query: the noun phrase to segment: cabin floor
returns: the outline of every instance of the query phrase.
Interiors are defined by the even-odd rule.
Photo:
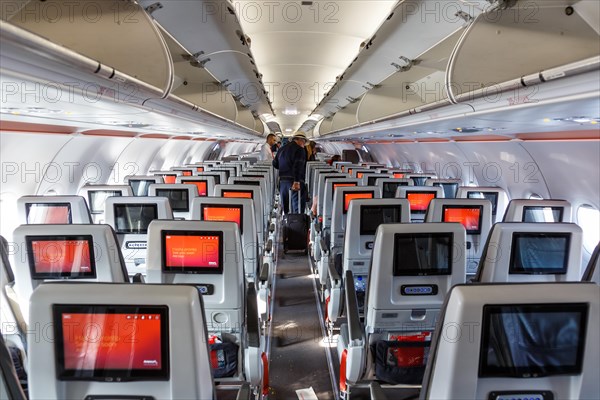
[[[277,263],[276,286],[272,322],[272,336],[270,362],[270,380],[271,392],[268,398],[277,399],[291,399],[300,398],[295,390],[313,388],[318,400],[327,400],[336,399],[332,385],[338,379],[332,380],[331,368],[328,361],[333,355],[333,365],[337,365],[337,357],[333,348],[329,349],[328,340],[323,336],[324,331],[319,312],[321,305],[318,301],[314,276],[307,256],[302,253],[293,253],[283,254],[282,250],[283,246],[279,246],[279,258]]]

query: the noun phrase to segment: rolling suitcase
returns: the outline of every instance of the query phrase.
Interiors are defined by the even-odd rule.
[[[308,215],[301,212],[300,207],[301,202],[298,198],[298,213],[293,213],[292,206],[292,190],[289,191],[289,207],[290,213],[284,215],[282,220],[283,230],[283,247],[284,253],[291,251],[303,251],[306,255],[308,252],[308,237],[310,221]],[[299,197],[303,192],[298,192]]]

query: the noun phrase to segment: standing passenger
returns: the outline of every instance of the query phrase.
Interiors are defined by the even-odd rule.
[[[280,201],[283,206],[284,213],[297,212],[298,208],[298,197],[300,194],[300,212],[303,213],[306,205],[305,180],[306,152],[304,148],[307,138],[303,132],[299,131],[292,137],[290,142],[282,147],[277,153],[276,157],[273,161],[273,166],[279,170],[280,192]],[[292,198],[292,210],[289,210],[289,191],[290,187],[293,191]]]
[[[270,161],[274,159],[273,153],[271,149],[272,147],[276,142],[276,136],[271,133],[267,135],[266,141],[261,148],[261,152],[260,156],[262,161],[266,161],[266,160]]]

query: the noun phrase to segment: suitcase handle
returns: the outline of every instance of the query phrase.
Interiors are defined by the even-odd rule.
[[[298,194],[298,203],[297,201],[298,207],[298,214],[302,214],[301,207],[301,199],[300,197],[302,193],[302,182],[300,190],[296,191],[292,190],[291,188],[289,189],[288,198],[288,208],[290,211],[290,213],[293,213],[294,211],[292,207],[293,202],[292,201],[292,194],[295,192],[299,193]]]

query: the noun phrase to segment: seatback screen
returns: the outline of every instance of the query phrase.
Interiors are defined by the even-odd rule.
[[[56,236],[26,236],[26,242],[28,254],[28,260],[32,279],[91,279],[96,278],[96,270],[94,254],[93,239],[92,235],[60,235]]]
[[[452,255],[453,245],[453,237],[451,233],[395,233],[394,238],[393,276],[447,275],[451,274]]]
[[[373,191],[366,191],[364,192],[344,192],[343,197],[343,214],[346,214],[348,210],[351,201],[355,199],[373,199],[374,195]]]
[[[481,234],[482,212],[483,206],[467,206],[445,205],[442,208],[442,222],[460,222],[465,228],[467,234]]]
[[[176,182],[176,180],[177,174],[160,174],[158,175],[162,177],[165,184],[175,184]]]
[[[332,200],[333,200],[335,193],[336,188],[341,187],[356,187],[357,185],[357,183],[353,182],[349,183],[332,183]]]
[[[245,185],[260,186],[261,181],[256,180],[247,180],[239,179],[233,181],[233,184],[240,184]]]
[[[370,186],[376,186],[376,182],[378,178],[382,178],[384,177],[377,174],[368,174],[367,179],[367,185]]]
[[[161,231],[161,238],[162,262],[163,272],[203,274],[222,274],[223,270],[223,233],[216,231]]]
[[[122,192],[113,190],[88,190],[88,198],[89,202],[90,212],[94,214],[103,213],[105,206],[106,198],[111,197],[118,197],[122,196]]]
[[[406,197],[409,201],[412,214],[424,214],[431,200],[436,197],[436,192],[418,191],[413,192],[407,191],[406,193]]]
[[[382,192],[382,197],[385,198],[395,198],[395,196],[398,186],[408,186],[408,182],[385,182],[383,183]]]
[[[571,237],[571,233],[513,233],[509,270],[509,274],[566,274],[568,264],[569,248]]]
[[[239,205],[204,204],[201,204],[201,216],[202,220],[211,221],[218,221],[233,222],[237,223],[241,233],[243,233],[243,206]]]
[[[185,212],[189,212],[189,191],[186,189],[156,189],[156,196],[162,197],[166,197],[168,199],[172,209],[172,211]]]
[[[583,356],[585,345],[588,314],[588,305],[584,303],[558,304],[514,305],[484,305],[483,310],[482,333],[478,375],[482,377],[508,377],[531,378],[554,375],[574,375],[582,372]]]
[[[245,198],[252,199],[253,197],[253,191],[235,190],[223,190],[222,193],[222,197],[227,198]]]
[[[402,205],[362,205],[360,212],[360,235],[375,235],[377,229],[380,224],[391,223],[400,223],[401,219]]]
[[[167,306],[125,305],[63,305],[52,305],[57,373],[59,380],[88,380],[114,382],[140,380],[169,380],[169,315]]]
[[[452,182],[434,182],[433,186],[442,188],[444,192],[444,197],[447,198],[454,198],[456,197],[456,193],[458,189],[458,183]]]
[[[405,174],[403,173],[398,172],[394,172],[393,174],[393,178],[404,178]]]
[[[155,180],[132,179],[131,178],[128,182],[132,189],[134,197],[135,196],[146,196],[148,195],[149,185],[152,184],[156,183]]]
[[[71,224],[72,220],[71,205],[68,203],[26,203],[26,214],[27,224]]]
[[[563,214],[564,208],[562,207],[531,206],[523,206],[523,213],[522,222],[563,222]]]
[[[204,172],[204,167],[196,167],[196,171],[199,172]]]
[[[474,191],[471,191],[467,192],[467,198],[474,199],[486,199],[490,201],[492,205],[492,215],[496,215],[497,208],[498,194],[497,192],[488,192]]]
[[[182,170],[181,173],[182,171],[182,176],[191,176],[193,175],[193,171],[189,170]]]
[[[148,226],[154,219],[158,219],[158,210],[156,204],[139,203],[137,204],[130,203],[132,204],[113,204],[115,223],[115,231],[119,234],[147,234]]]
[[[182,180],[181,183],[186,184],[191,184],[196,186],[198,191],[198,195],[201,197],[205,197],[208,196],[207,181],[208,180]]]

